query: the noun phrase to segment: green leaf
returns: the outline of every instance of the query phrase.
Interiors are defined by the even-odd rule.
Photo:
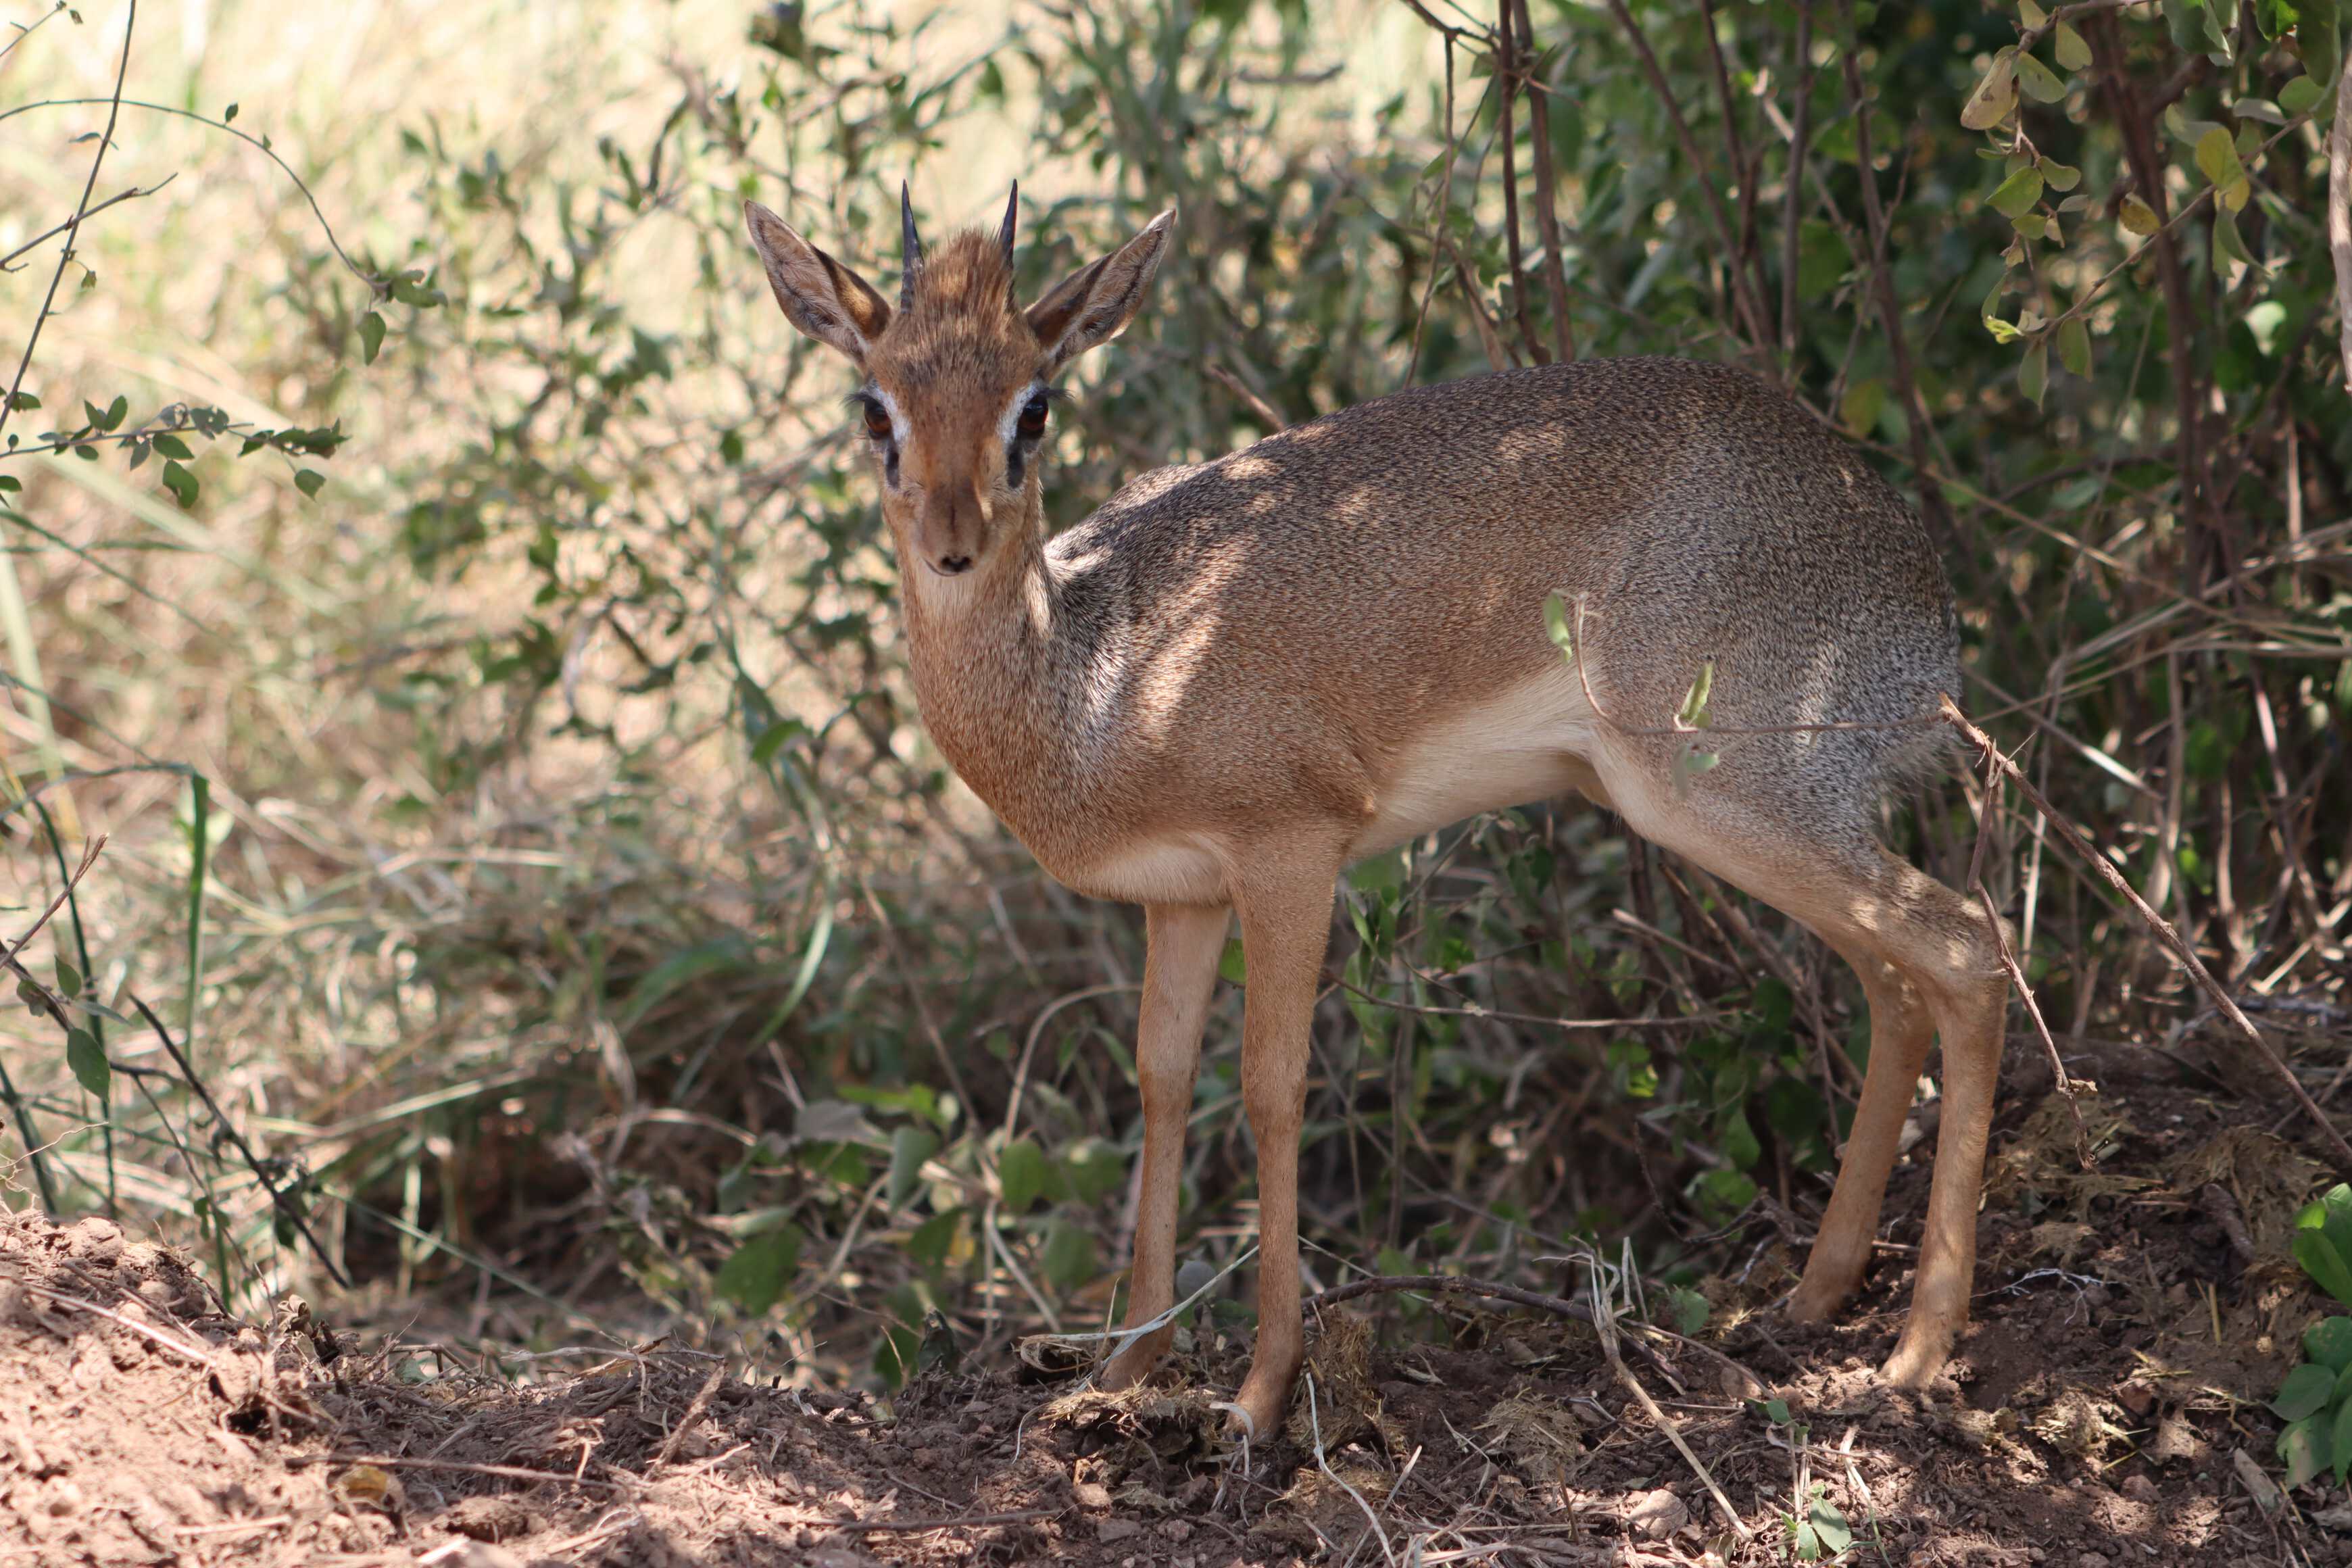
[[[1864,437],[1875,428],[1886,401],[1887,390],[1885,382],[1875,377],[1856,379],[1849,385],[1841,400],[1839,416],[1841,426],[1851,437]]]
[[[2305,1352],[2308,1360],[2341,1373],[2352,1368],[2352,1317],[2337,1315],[2329,1317],[2309,1326],[2302,1336]]]
[[[362,353],[363,363],[372,364],[375,362],[385,335],[385,323],[379,313],[370,310],[362,315],[358,324]]]
[[[152,444],[155,452],[165,458],[187,461],[193,458],[193,452],[186,443],[176,436],[167,433],[159,432],[152,437]]]
[[[740,1245],[720,1268],[713,1282],[717,1291],[752,1317],[763,1316],[782,1297],[796,1269],[802,1247],[802,1235],[796,1227],[786,1226],[755,1236]]]
[[[2019,0],[2019,8],[2021,25],[2028,31],[2042,27],[2047,20],[2047,14],[2035,0]]]
[[[917,1228],[909,1237],[906,1248],[908,1257],[921,1268],[933,1269],[942,1267],[953,1247],[964,1213],[961,1207],[936,1215]]]
[[[326,477],[316,469],[304,468],[296,470],[294,481],[299,490],[307,498],[315,499],[323,486]]]
[[[2043,176],[2038,170],[2027,166],[2013,173],[1994,191],[1989,199],[1991,205],[2003,216],[2013,219],[2032,208],[2042,196],[2044,185]]]
[[[2203,0],[2164,0],[2163,10],[2171,39],[2176,47],[2192,53],[2202,53],[2205,42]]]
[[[184,510],[193,508],[199,491],[198,481],[190,470],[175,461],[167,461],[162,473],[162,481]]]
[[[910,1125],[898,1128],[893,1134],[887,1193],[892,1207],[902,1205],[919,1184],[922,1165],[937,1152],[940,1145],[940,1138],[929,1129]]]
[[[1572,664],[1576,656],[1573,633],[1569,608],[1560,593],[1556,590],[1547,595],[1544,605],[1544,613],[1548,635],[1568,661]]]
[[[1677,728],[1703,731],[1709,724],[1711,690],[1715,673],[1713,660],[1702,660],[1698,671],[1676,715]]]
[[[239,107],[237,103],[233,102],[226,106],[223,115],[223,124],[228,124],[233,123],[239,110]]]
[[[1228,983],[1236,985],[1244,985],[1246,982],[1246,963],[1244,947],[1239,939],[1228,939],[1220,957],[1219,975]]]
[[[67,1049],[68,1064],[78,1083],[100,1102],[107,1100],[110,1084],[110,1065],[92,1031],[76,1026],[67,1030]]]
[[[2292,0],[2256,0],[2255,10],[2258,26],[2265,39],[2276,39],[2295,26],[2299,11]]]
[[[2194,156],[2198,167],[2214,184],[2227,188],[2244,179],[2244,172],[2232,137],[2226,128],[2217,125],[2200,134],[2196,143]]]
[[[2048,380],[2048,347],[2046,340],[2037,339],[2026,351],[2019,368],[2018,378],[2021,393],[2038,407],[2042,404]]]
[[[2289,117],[2300,117],[2320,102],[2325,90],[2312,77],[2305,75],[2295,79],[2279,91],[2277,103],[2282,111]]]
[[[2066,96],[2066,83],[2031,54],[2020,52],[2015,60],[2016,78],[2026,94],[2040,102],[2055,102]]]
[[[2017,100],[2016,68],[2017,52],[2013,47],[1999,50],[1988,70],[1965,102],[1959,116],[1962,126],[1970,130],[1988,131],[2000,124],[2015,108]]]
[[[1785,1400],[1775,1397],[1758,1402],[1761,1410],[1770,1423],[1777,1426],[1788,1426],[1791,1420],[1791,1412]]]
[[[2054,31],[2055,56],[2061,67],[2070,71],[2084,69],[2093,63],[2092,51],[2077,30],[2069,22],[2060,21]]]
[[[1025,1213],[1047,1190],[1052,1175],[1050,1165],[1043,1151],[1032,1141],[1024,1137],[1006,1146],[998,1158],[998,1171],[1003,1211],[1015,1215]]]
[[[1059,1289],[1066,1293],[1089,1281],[1098,1270],[1095,1238],[1086,1227],[1066,1219],[1056,1218],[1049,1224],[1041,1260],[1045,1276]]]
[[[2336,1380],[2336,1372],[2327,1367],[2311,1363],[2303,1363],[2293,1369],[2284,1379],[2277,1394],[2270,1403],[2270,1408],[2286,1421],[2298,1421],[2325,1408],[2334,1394]]]
[[[2321,1287],[2346,1305],[2352,1306],[2352,1268],[2347,1267],[2342,1255],[2326,1236],[2317,1229],[2298,1229],[2291,1244],[2296,1258]]]
[[[2069,373],[2077,376],[2088,376],[2091,369],[2091,351],[2087,329],[2081,317],[2072,317],[2062,322],[2056,334],[2061,363]]]
[[[2150,205],[2137,195],[2126,195],[2119,206],[2119,223],[2129,232],[2137,236],[2145,237],[2154,235],[2162,225]]]
[[[2224,260],[2235,260],[2250,267],[2259,268],[2259,264],[2247,249],[2239,230],[2234,214],[2227,209],[2216,210],[2213,221],[2213,264],[2217,271],[2222,270]]]
[[[80,971],[60,956],[56,962],[57,989],[67,999],[71,1000],[79,996],[84,982]]]
[[[1807,1521],[1829,1556],[1834,1556],[1847,1551],[1853,1544],[1852,1531],[1843,1513],[1824,1497],[1817,1497],[1810,1506]]]
[[[2080,169],[2050,159],[2043,159],[2039,165],[2045,181],[2050,188],[2061,192],[2073,191],[2080,181]]]
[[[2292,1490],[2322,1473],[2329,1467],[2332,1446],[2329,1423],[2325,1415],[2312,1415],[2293,1423],[2281,1432],[2276,1451],[2286,1466],[2285,1488]]]
[[[2352,1469],[2352,1401],[2345,1401],[2336,1407],[2331,1427],[2330,1447],[2336,1478],[2339,1485],[2344,1484]]]
[[[100,429],[110,432],[119,427],[127,416],[128,408],[127,396],[116,395],[99,422]]]

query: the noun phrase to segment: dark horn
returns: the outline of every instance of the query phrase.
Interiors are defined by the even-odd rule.
[[[923,254],[907,184],[902,180],[902,247],[904,258],[900,307],[903,311],[912,306],[917,280],[923,266]]]
[[[1013,268],[1017,216],[1018,187],[1016,179],[1013,184],[1000,234],[1000,244],[1004,266],[1009,273]]]

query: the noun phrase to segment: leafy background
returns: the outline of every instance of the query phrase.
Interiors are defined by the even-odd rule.
[[[1112,0],[1092,5],[150,5],[17,9],[0,68],[0,371],[29,353],[0,458],[5,859],[13,934],[60,898],[95,835],[107,845],[22,955],[26,1007],[0,1019],[10,1201],[124,1213],[194,1244],[235,1303],[348,1279],[335,1311],[520,1342],[678,1327],[795,1379],[896,1384],[932,1310],[988,1354],[1034,1327],[1093,1328],[1117,1309],[1138,1118],[1129,1043],[1142,952],[1139,914],[1055,889],[942,768],[907,689],[890,561],[839,404],[844,372],[779,320],[739,229],[751,195],[887,286],[901,176],[933,229],[989,218],[1021,178],[1024,287],[1039,289],[1175,201],[1182,237],[1141,325],[1080,371],[1048,476],[1048,516],[1070,522],[1127,476],[1401,387],[1557,354],[1685,353],[1748,364],[1860,442],[1927,516],[1962,605],[1969,709],[2199,950],[2319,1091],[2346,1060],[2352,725],[2351,438],[2324,218],[2339,30],[2333,0],[1990,5],[1531,0],[1507,11],[1406,3]],[[1537,806],[1465,824],[1352,876],[1316,1034],[1302,1205],[1317,1282],[1368,1268],[1541,1278],[1533,1256],[1624,1241],[1688,1325],[1771,1214],[1818,1212],[1868,1037],[1856,987],[1810,936],[1583,812]],[[2025,932],[2025,968],[2059,1037],[2175,1043],[2209,1018],[2130,915],[2004,795],[1990,805],[1983,879]],[[1238,1099],[1238,990],[1213,1016],[1187,1168],[1186,1257],[1220,1267],[1247,1242],[1252,1160]],[[1958,777],[1889,805],[1890,837],[1955,885],[1968,880],[1986,792]],[[88,225],[58,248],[102,146]],[[125,105],[101,142],[128,27]]]

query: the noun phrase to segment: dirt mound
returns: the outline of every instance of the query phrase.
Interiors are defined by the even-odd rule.
[[[1633,1370],[1677,1432],[1664,1431],[1581,1322],[1439,1303],[1447,1342],[1417,1344],[1400,1324],[1323,1323],[1289,1430],[1244,1456],[1226,1443],[1211,1388],[1232,1387],[1244,1347],[1212,1330],[1184,1331],[1168,1384],[1108,1395],[1060,1381],[956,1373],[951,1352],[884,1410],[862,1396],[752,1384],[719,1357],[677,1348],[486,1360],[390,1343],[366,1355],[289,1301],[266,1329],[232,1319],[183,1259],[94,1218],[66,1227],[0,1210],[0,1563],[387,1563],[1074,1564],[1081,1568],[1194,1568],[1396,1561],[1751,1565],[1785,1561],[1798,1523],[1865,1563],[2193,1568],[2352,1561],[2351,1543],[2247,1489],[2275,1431],[2260,1405],[2311,1312],[2311,1296],[2264,1254],[2275,1215],[2308,1181],[2203,1102],[2144,1094],[2103,1134],[2125,1170],[2172,1173],[2100,1191],[2077,1190],[2063,1163],[2011,1158],[2021,1206],[1986,1215],[1978,1324],[1931,1398],[1887,1394],[1868,1375],[1899,1322],[1905,1268],[1883,1268],[1846,1326],[1802,1332],[1758,1310],[1788,1280],[1782,1252],[1761,1254],[1739,1284],[1715,1283],[1713,1347],[1669,1342]]]

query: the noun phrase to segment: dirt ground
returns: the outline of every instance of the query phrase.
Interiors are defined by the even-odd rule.
[[[1582,1322],[1443,1301],[1444,1335],[1409,1330],[1380,1298],[1328,1314],[1315,1349],[1316,1417],[1244,1456],[1224,1442],[1210,1390],[1233,1386],[1244,1348],[1202,1331],[1159,1387],[1112,1397],[1009,1366],[934,1367],[885,1408],[860,1395],[752,1385],[715,1357],[669,1348],[541,1363],[527,1383],[322,1330],[292,1302],[268,1326],[233,1321],[182,1258],[94,1218],[62,1228],[25,1214],[0,1216],[0,1563],[595,1563],[1262,1565],[1309,1563],[1747,1564],[1787,1561],[1791,1498],[1816,1495],[1852,1529],[1849,1563],[2136,1566],[2352,1562],[2352,1510],[2323,1483],[2285,1502],[2269,1484],[2276,1422],[2262,1406],[2321,1302],[2284,1259],[2285,1227],[2321,1170],[2268,1131],[2263,1108],[2145,1052],[2120,1058],[2084,1115],[2097,1166],[2082,1167],[2072,1116],[2021,1069],[1994,1148],[1974,1326],[1946,1381],[1922,1400],[1885,1392],[1868,1375],[1898,1326],[1927,1152],[1907,1162],[1888,1201],[1893,1243],[1851,1317],[1834,1330],[1795,1331],[1765,1309],[1793,1278],[1797,1221],[1767,1205],[1730,1279],[1713,1280],[1706,1347],[1659,1341],[1661,1363],[1627,1362],[1689,1452],[1644,1411]],[[1748,1397],[1750,1375],[1789,1410],[1785,1425]]]

